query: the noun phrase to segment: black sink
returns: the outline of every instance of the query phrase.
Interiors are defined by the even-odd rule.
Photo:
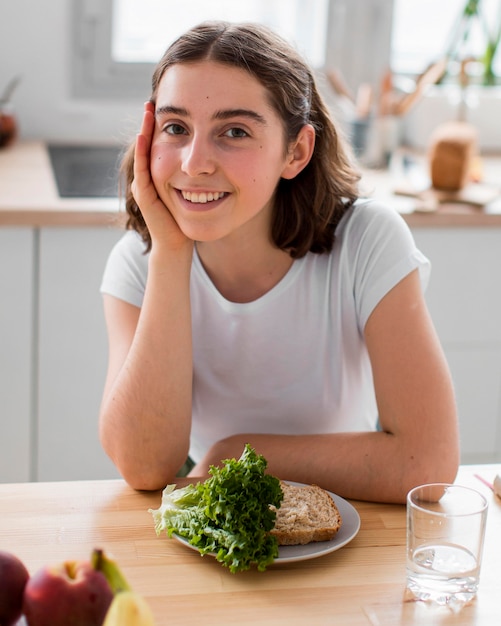
[[[48,144],[48,150],[60,197],[70,198],[85,197],[117,197],[120,160],[123,152],[123,147],[117,146],[64,145]]]

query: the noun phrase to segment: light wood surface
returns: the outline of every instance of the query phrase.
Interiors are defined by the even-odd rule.
[[[118,198],[63,198],[59,196],[47,149],[44,143],[33,141],[31,142],[19,142],[0,150],[0,226],[30,226],[34,227],[51,226],[109,226],[119,224],[121,218]]]
[[[428,178],[428,168],[425,156],[412,154],[403,151],[395,154],[389,169],[384,170],[372,169],[364,169],[361,184],[362,191],[367,195],[377,199],[396,209],[400,213],[411,228],[474,227],[501,227],[501,157],[494,155],[481,156],[481,180],[478,184],[472,183],[456,194],[460,201],[453,201],[450,194],[433,190],[426,182]],[[412,165],[403,166],[407,159]],[[439,197],[441,202],[435,202]]]
[[[155,614],[158,626],[213,626],[254,624],[311,626],[342,625],[391,626],[395,624],[468,625],[494,626],[501,615],[500,579],[501,531],[501,500],[473,475],[477,473],[491,482],[501,465],[462,466],[456,482],[474,487],[485,494],[489,502],[487,532],[479,593],[473,603],[456,615],[446,608],[434,608],[405,599],[405,561],[406,525],[405,506],[353,502],[361,517],[361,529],[353,541],[336,552],[307,561],[272,565],[264,574],[254,571],[232,574],[209,556],[204,557],[164,535],[156,537],[149,508],[158,508],[161,493],[137,493],[120,480],[72,482],[0,484],[0,548],[16,553],[26,564],[31,573],[44,565],[70,559],[87,559],[93,547],[102,547],[117,559],[133,587],[147,598]]]

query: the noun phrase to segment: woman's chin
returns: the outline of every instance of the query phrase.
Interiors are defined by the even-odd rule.
[[[217,229],[206,226],[204,227],[199,227],[187,226],[183,224],[179,226],[185,236],[193,241],[203,243],[207,243],[219,240],[223,238],[227,233],[222,233]]]

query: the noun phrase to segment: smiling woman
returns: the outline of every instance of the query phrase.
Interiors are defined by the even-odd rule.
[[[267,459],[270,473],[283,479],[313,484],[352,498],[403,502],[410,486],[433,479],[452,480],[458,464],[457,423],[450,375],[427,311],[422,289],[427,280],[429,263],[418,250],[401,216],[377,203],[358,197],[358,174],[347,148],[319,92],[312,69],[284,39],[262,25],[207,21],[189,30],[168,47],[156,68],[140,131],[124,160],[128,231],[112,251],[101,283],[109,341],[109,364],[100,417],[101,443],[126,480],[138,489],[157,489],[174,480],[188,453],[195,462],[190,477],[206,477],[209,467],[239,456],[246,443]]]

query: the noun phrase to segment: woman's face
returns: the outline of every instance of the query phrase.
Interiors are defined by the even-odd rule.
[[[157,191],[185,235],[196,241],[213,241],[221,239],[245,228],[258,227],[268,237],[273,195],[280,177],[292,177],[290,164],[295,158],[286,150],[282,121],[271,105],[265,89],[258,80],[243,70],[210,61],[174,65],[165,71],[157,91],[155,116],[156,120],[151,152],[151,173]]]

